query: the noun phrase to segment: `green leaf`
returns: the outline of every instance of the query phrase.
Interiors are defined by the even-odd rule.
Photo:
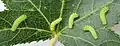
[[[78,13],[80,17],[74,22],[74,25],[72,29],[69,29],[67,26],[63,28],[59,34],[60,35],[59,40],[60,41],[66,46],[119,46],[120,44],[120,37],[117,36],[119,35],[117,35],[112,31],[110,31],[109,27],[110,28],[117,23],[118,23],[119,19],[118,20],[120,11],[119,9],[120,7],[119,5],[120,1],[118,0],[80,0],[82,1],[78,0],[71,1],[73,0],[69,1],[68,3],[74,2],[72,4],[67,7],[74,7],[70,9],[72,9],[77,7],[80,1],[79,9],[77,9],[77,13]],[[106,15],[107,19],[107,23],[108,22],[106,26],[102,25],[101,21],[99,17],[100,12],[102,8],[102,7],[106,6],[106,5],[110,8],[108,13]],[[90,32],[85,32],[83,29],[83,28],[85,25],[89,25],[95,28],[96,32],[97,32],[98,38],[97,40],[94,39]],[[69,17],[70,15],[71,14],[72,14],[72,11],[75,11],[73,10],[70,12],[67,12],[69,13],[65,15]],[[62,22],[67,24],[64,25],[68,25],[67,23],[69,18],[66,18],[66,22]]]
[[[66,46],[119,46],[120,44],[120,37],[118,37],[118,35],[108,29],[110,28],[114,25],[120,21],[119,17],[120,17],[119,13],[120,13],[119,7],[120,8],[119,4],[120,2],[119,0],[64,0],[65,1],[65,3],[62,16],[63,19],[61,23],[60,24],[59,31],[61,31],[57,34],[59,34],[59,38],[58,40],[64,44]],[[3,11],[5,12],[0,12],[0,46],[8,46],[20,43],[24,43],[29,42],[43,40],[50,39],[51,37],[52,32],[48,31],[50,30],[50,23],[59,17],[61,13],[61,8],[62,2],[63,0],[3,0],[6,5],[6,7],[10,10]],[[107,21],[108,22],[106,26],[102,25],[99,17],[99,13],[102,7],[106,6],[106,5],[110,8],[107,14],[106,13]],[[28,17],[25,21],[21,23],[15,32],[12,32],[10,29],[13,23],[19,16],[23,15],[24,14],[28,16]],[[89,25],[95,28],[96,31],[98,36],[98,39],[96,40],[93,38],[90,32],[84,32],[83,28],[85,25]],[[78,14],[79,14],[79,18],[76,19],[74,23],[73,28],[71,29],[68,28],[68,24],[69,16],[75,12]]]
[[[59,11],[60,11],[61,1],[59,0],[53,1],[55,0],[31,0],[31,2],[27,0],[3,0],[6,5],[6,7],[10,10],[3,11],[5,12],[0,12],[0,36],[1,37],[0,40],[0,46],[9,46],[14,44],[23,43],[34,41],[43,40],[47,40],[45,39],[51,38],[51,32],[49,30],[49,26],[50,22],[51,22],[57,18],[58,18],[59,14],[58,10]],[[23,15],[23,14],[27,15],[27,19],[24,22],[20,23],[20,24],[16,31],[14,32],[13,32],[10,30],[9,30],[11,27],[13,23],[19,16]],[[56,7],[53,5],[57,5]]]

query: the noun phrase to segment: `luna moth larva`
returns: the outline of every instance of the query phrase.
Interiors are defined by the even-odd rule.
[[[68,22],[69,26],[68,24],[69,28],[72,28],[74,19],[78,17],[78,14],[76,13],[72,13],[69,18],[69,24]]]
[[[14,31],[15,31],[20,23],[24,21],[27,17],[26,15],[21,15],[20,17],[15,20],[12,26],[11,30]]]
[[[107,24],[106,15],[105,17],[106,12],[110,9],[106,6],[105,7],[104,6],[100,12],[100,19],[103,25],[106,25]]]
[[[91,32],[92,36],[96,39],[98,38],[97,34],[92,26],[87,25],[85,26],[84,26],[83,30]]]
[[[55,30],[55,26],[59,23],[61,22],[62,18],[60,16],[59,18],[53,21],[50,26],[50,30],[53,31]]]

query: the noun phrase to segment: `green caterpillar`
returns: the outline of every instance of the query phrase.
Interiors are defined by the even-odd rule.
[[[105,7],[104,6],[100,12],[100,18],[103,25],[106,25],[107,24],[106,15],[105,17],[106,12],[110,9],[106,6]]]
[[[94,29],[93,27],[87,25],[83,27],[85,28],[82,30],[90,31],[93,37],[96,39],[98,38],[97,34]]]
[[[59,18],[55,20],[51,23],[50,28],[51,31],[55,31],[55,26],[59,23],[61,22],[62,18],[60,16]]]
[[[20,23],[24,21],[27,17],[26,15],[21,15],[20,17],[15,20],[12,26],[11,30],[14,31],[15,31]]]
[[[68,24],[69,28],[72,28],[73,23],[74,19],[78,17],[78,14],[76,13],[72,13],[69,18],[69,24],[68,22],[69,26]]]

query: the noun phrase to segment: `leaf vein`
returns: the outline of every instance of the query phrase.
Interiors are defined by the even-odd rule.
[[[32,4],[30,5],[33,5],[36,9],[44,18],[47,22],[50,27],[50,23],[41,10],[39,10],[31,0],[27,0]]]

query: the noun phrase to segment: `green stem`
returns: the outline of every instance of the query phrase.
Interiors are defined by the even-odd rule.
[[[50,46],[54,46],[58,38],[58,35],[56,33],[52,39],[51,38]]]

